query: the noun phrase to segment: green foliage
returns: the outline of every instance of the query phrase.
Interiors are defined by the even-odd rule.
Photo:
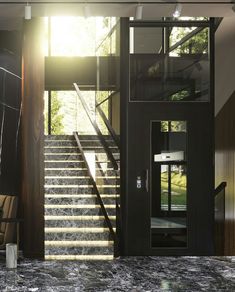
[[[60,100],[59,100],[56,92],[52,92],[51,101],[51,134],[56,135],[64,134],[63,133],[63,115],[59,112],[61,107],[61,103]],[[48,134],[48,112],[46,112],[45,117],[45,122],[44,120],[45,126],[45,133]]]
[[[54,135],[58,135],[63,134],[63,116],[64,115],[60,114],[60,109],[62,105],[58,97],[56,92],[52,92],[51,107],[51,133]]]
[[[189,94],[187,90],[183,90],[181,91],[176,93],[172,95],[171,96],[171,100],[174,101],[184,100]]]
[[[205,28],[187,41],[177,48],[171,53],[176,54],[194,54],[207,53],[208,51],[208,30],[209,29]],[[179,27],[178,28],[174,28],[173,32],[170,37],[170,41],[171,45],[175,44],[176,43],[182,39],[191,32],[196,29],[195,27],[191,28],[187,28]]]
[[[182,121],[161,121],[161,132],[169,132],[169,128],[171,132],[186,132],[186,122]]]
[[[179,173],[175,171],[171,173],[171,183],[172,201],[172,205],[186,205],[186,187],[187,181],[186,174]],[[161,175],[161,187],[162,191],[161,198],[161,204],[166,205],[168,204],[168,172],[163,172]]]

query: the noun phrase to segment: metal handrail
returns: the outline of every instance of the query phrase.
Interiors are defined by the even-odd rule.
[[[106,35],[101,41],[97,47],[96,47],[95,51],[97,52],[102,45],[106,39],[112,35],[116,28],[119,23],[119,21],[116,22],[116,23],[110,30]]]
[[[115,132],[109,121],[106,117],[106,116],[103,111],[100,107],[97,107],[97,110],[101,117],[108,130],[114,141],[120,152],[120,140],[116,133]]]
[[[214,196],[216,197],[221,191],[225,190],[225,189],[227,185],[227,183],[225,182],[221,182],[219,185],[219,187],[218,185],[214,192]]]
[[[113,92],[106,98],[100,102],[96,104],[96,107],[98,107],[108,100],[112,98],[118,91],[115,91]]]
[[[179,41],[173,45],[169,48],[169,52],[171,52],[177,48],[181,45],[183,44],[192,38],[192,37],[196,35],[200,32],[206,28],[204,28],[199,27],[195,29],[186,35]]]
[[[90,115],[90,111],[87,105],[85,100],[82,95],[78,86],[75,82],[74,84],[73,84],[76,90],[77,94],[80,99],[84,109],[95,131],[100,141],[103,146],[106,153],[113,166],[114,170],[118,170],[118,165],[114,157],[112,152],[110,151],[109,147],[100,130],[96,122],[96,121],[93,120]]]
[[[116,233],[115,233],[111,222],[109,218],[108,214],[106,210],[102,199],[98,189],[95,181],[92,175],[89,165],[85,156],[83,148],[82,148],[80,140],[77,132],[74,132],[74,136],[76,140],[78,147],[81,153],[82,157],[84,161],[93,186],[93,188],[97,196],[99,204],[100,204],[101,208],[102,211],[106,222],[113,240],[114,240],[114,243],[117,243],[117,238]]]

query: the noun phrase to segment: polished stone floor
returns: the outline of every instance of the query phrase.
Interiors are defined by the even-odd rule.
[[[138,291],[188,291],[192,292],[203,291],[235,291],[235,263],[206,257],[128,257],[104,262],[99,261],[93,262],[73,262],[69,261],[61,262],[29,260],[21,260],[16,270],[6,270],[4,262],[0,262],[0,291],[62,291],[66,292],[75,291],[129,291],[133,292]]]

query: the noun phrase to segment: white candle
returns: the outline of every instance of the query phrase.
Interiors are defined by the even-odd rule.
[[[6,244],[6,267],[10,269],[15,268],[17,268],[17,245],[13,243],[10,243]]]

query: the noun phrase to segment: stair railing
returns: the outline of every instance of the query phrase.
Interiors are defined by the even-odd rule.
[[[96,133],[98,138],[102,145],[108,158],[112,165],[113,170],[115,171],[116,187],[116,195],[119,191],[117,182],[118,180],[117,175],[118,177],[119,163],[115,159],[111,150],[110,149],[108,144],[101,132],[98,125],[91,115],[90,110],[77,84],[73,83],[75,88],[78,96],[87,115]],[[104,204],[97,185],[95,180],[93,176],[88,162],[86,158],[82,147],[79,138],[78,133],[74,131],[74,135],[77,142],[78,146],[86,165],[91,181],[93,187],[98,199],[103,214],[111,235],[114,241],[114,255],[117,256],[119,255],[119,243],[118,238],[114,230],[108,214]],[[114,140],[116,133],[111,131],[111,126],[108,121],[104,121],[104,117],[105,115],[101,109],[100,109],[99,113],[105,124],[105,125],[109,127],[109,132],[112,132],[111,136],[112,136]],[[119,205],[117,201],[117,195],[116,197],[116,210],[119,211]],[[115,144],[119,145],[119,141],[115,138]],[[100,165],[103,162],[99,162]],[[104,182],[105,180],[105,174],[104,176]],[[99,172],[102,173],[102,171]]]
[[[102,134],[96,122],[91,116],[89,108],[83,96],[82,95],[80,90],[77,84],[75,83],[73,84],[76,90],[78,96],[87,115],[102,145],[103,146],[106,153],[113,166],[114,170],[118,170],[119,168],[119,167],[108,145],[108,144]]]
[[[77,132],[74,132],[74,136],[76,140],[78,147],[81,153],[82,157],[87,169],[92,185],[95,192],[97,196],[98,201],[101,207],[102,212],[104,216],[106,223],[108,227],[113,240],[115,245],[117,242],[117,238],[116,233],[115,233],[111,222],[105,207],[101,196],[91,170],[89,164],[87,160],[82,146]]]
[[[120,152],[120,141],[119,137],[118,137],[110,123],[102,109],[101,110],[100,104],[98,105],[96,105],[96,109],[103,121],[110,134],[119,150]],[[106,100],[106,101],[110,99],[113,95],[112,93]]]
[[[224,250],[225,230],[225,191],[227,184],[226,182],[222,182],[215,190],[214,192],[215,204],[215,254],[220,256],[224,255]]]

